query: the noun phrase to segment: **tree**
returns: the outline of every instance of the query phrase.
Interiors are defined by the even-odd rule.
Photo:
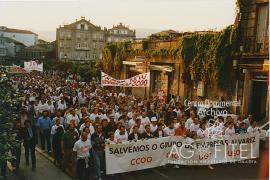
[[[8,81],[3,81],[5,82],[0,82],[0,161],[2,165],[8,160],[12,159],[12,158],[9,154],[10,150],[12,149],[15,144],[15,138],[14,134],[13,125],[17,118],[18,118],[18,114],[20,109],[20,103],[19,98],[15,91]],[[0,178],[1,180],[1,175]]]
[[[102,59],[101,61],[103,69],[106,73],[110,74],[112,71],[113,61],[112,54],[109,48],[105,47],[102,51]]]

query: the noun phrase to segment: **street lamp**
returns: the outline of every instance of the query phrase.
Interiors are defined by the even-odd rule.
[[[236,60],[235,58],[233,61],[233,69],[236,70],[237,70],[238,62],[237,58]]]

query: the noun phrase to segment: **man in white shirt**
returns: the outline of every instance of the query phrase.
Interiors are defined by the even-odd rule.
[[[129,141],[128,140],[128,135],[126,131],[124,126],[122,125],[121,124],[119,131],[120,129],[119,133],[116,133],[115,136],[115,140],[113,140],[117,143],[121,143]]]
[[[193,122],[190,126],[190,132],[197,132],[198,131],[200,126],[198,118],[195,118]]]
[[[51,131],[51,135],[57,134],[56,133],[56,131],[58,127],[62,127],[64,131],[64,126],[60,124],[60,119],[58,118],[55,119],[55,124],[52,126]]]
[[[92,114],[91,112],[90,119],[93,121],[95,121],[96,117],[99,117],[98,112],[98,108],[94,108],[94,110]]]
[[[185,124],[185,128],[188,130],[190,130],[190,127],[193,122],[193,121],[195,118],[194,114],[192,114],[192,116],[188,119],[186,120]]]
[[[137,116],[135,115],[137,114],[133,114],[132,117],[133,118],[129,120],[128,125],[129,123],[129,128],[133,127],[136,123]]]
[[[143,126],[148,125],[150,125],[150,122],[149,117],[146,116],[146,112],[144,112],[146,111],[142,112],[141,123]]]
[[[80,139],[74,144],[73,151],[77,153],[77,175],[78,179],[87,179],[89,178],[88,169],[89,156],[90,156],[89,152],[91,148],[91,146],[90,142],[88,138],[88,134],[85,132],[83,132]]]
[[[260,132],[260,130],[257,126],[257,122],[255,121],[253,121],[252,125],[248,127],[247,132],[248,133],[253,133]]]
[[[174,124],[173,122],[170,122],[168,126],[169,127],[164,128],[164,131],[163,129],[165,136],[174,136],[175,135],[175,131]]]
[[[46,100],[43,99],[43,101],[42,99],[38,106],[38,110],[39,114],[42,114],[43,111],[48,111],[49,109],[49,107],[47,103],[46,104]]]
[[[76,127],[77,127],[80,121],[77,114],[76,115],[75,109],[72,109],[70,114],[67,116],[66,120],[66,124],[71,124],[71,121],[74,121]]]

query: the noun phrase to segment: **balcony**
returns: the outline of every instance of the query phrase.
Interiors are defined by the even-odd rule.
[[[76,47],[75,50],[84,51],[90,51],[90,48],[88,47]]]

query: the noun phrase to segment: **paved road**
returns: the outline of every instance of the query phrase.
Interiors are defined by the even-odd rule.
[[[162,167],[158,168],[139,171],[135,172],[125,173],[117,175],[103,177],[104,180],[153,180],[180,180],[178,179],[189,180],[197,179],[204,180],[204,179],[211,180],[217,180],[215,179],[224,180],[253,180],[257,179],[259,164],[258,160],[256,163],[244,164],[234,163],[236,164],[230,164],[214,165],[215,169],[213,170],[208,169],[206,166],[182,166],[178,169],[171,167]],[[30,167],[24,166],[24,162],[22,162],[22,167],[17,173],[13,173],[9,179],[14,180],[70,180],[70,178],[66,175],[58,168],[45,158],[38,153],[37,154],[37,169],[33,172]],[[94,174],[92,171],[90,179],[94,179]]]
[[[32,171],[31,165],[30,166],[26,166],[25,163],[24,153],[22,150],[21,163],[20,168],[18,171],[14,172],[9,172],[8,180],[71,180],[71,178],[70,178],[52,163],[40,154],[41,153],[36,152],[37,163],[37,167],[36,170]],[[31,164],[31,160],[30,163]]]

